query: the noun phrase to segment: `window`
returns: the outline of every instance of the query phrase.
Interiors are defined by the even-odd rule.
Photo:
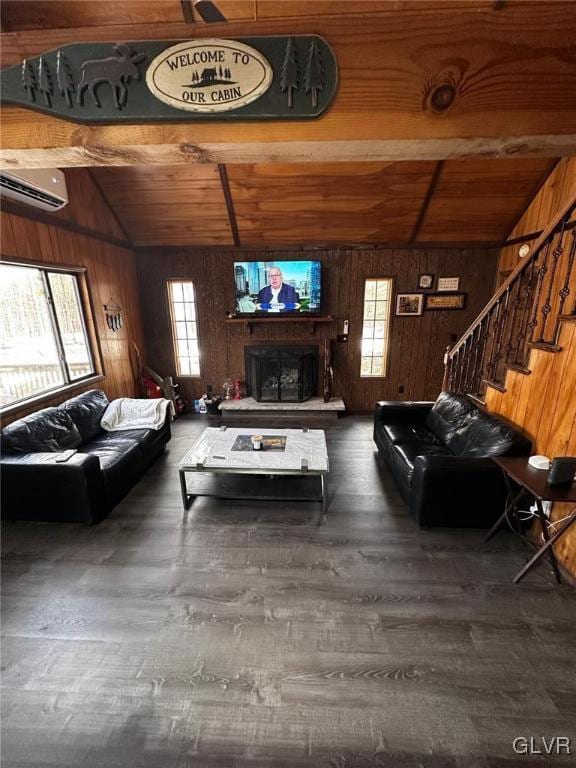
[[[200,376],[200,357],[198,344],[196,311],[194,287],[192,281],[184,281],[170,280],[168,284],[168,291],[176,365],[177,376]]]
[[[6,407],[81,380],[96,373],[88,339],[76,273],[5,263],[0,265],[0,407]]]
[[[360,377],[385,377],[388,373],[388,360],[389,338],[392,292],[392,278],[387,278],[366,279],[365,283],[363,316],[361,363]]]

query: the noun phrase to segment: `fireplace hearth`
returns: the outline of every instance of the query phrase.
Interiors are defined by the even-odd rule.
[[[247,395],[252,397],[259,402],[303,402],[315,396],[318,388],[318,376],[319,354],[317,346],[251,346],[245,348],[246,384]]]

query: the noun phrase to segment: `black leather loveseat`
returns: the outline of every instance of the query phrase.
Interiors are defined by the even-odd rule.
[[[161,430],[146,429],[106,432],[100,428],[100,420],[108,404],[107,396],[100,390],[91,390],[67,401],[57,407],[46,408],[14,422],[2,430],[1,482],[2,498],[2,517],[10,519],[96,523],[103,519],[163,450],[170,439],[170,423],[168,415]],[[57,463],[56,458],[66,449],[76,449],[76,453],[64,463]]]
[[[490,457],[508,455],[529,455],[532,443],[503,419],[481,411],[465,397],[443,392],[435,402],[378,402],[375,409],[374,438],[379,451],[392,473],[413,518],[423,527],[443,526],[452,527],[490,527],[502,513],[507,495],[501,471]]]

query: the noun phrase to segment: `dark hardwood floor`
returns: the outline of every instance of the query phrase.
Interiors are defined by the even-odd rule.
[[[574,764],[576,751],[575,592],[571,587],[554,585],[544,564],[516,587],[510,581],[529,553],[512,535],[502,534],[484,546],[482,531],[418,530],[408,517],[390,477],[375,456],[370,418],[346,417],[327,431],[331,465],[328,516],[322,521],[319,504],[196,500],[183,526],[176,464],[208,420],[193,417],[175,422],[169,449],[105,522],[97,526],[16,523],[3,526],[2,594],[3,768],[48,766],[88,768],[285,767],[513,768]],[[530,757],[513,752],[515,737],[547,737],[571,737],[572,756]]]

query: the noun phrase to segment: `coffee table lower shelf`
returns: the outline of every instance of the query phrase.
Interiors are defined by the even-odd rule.
[[[257,473],[252,471],[240,470],[199,469],[191,467],[181,467],[179,471],[181,494],[184,511],[183,520],[187,518],[187,513],[196,497],[210,497],[235,500],[255,501],[294,502],[319,502],[322,506],[322,515],[326,514],[326,494],[325,473],[310,473],[298,471],[279,470],[272,473]],[[238,493],[232,489],[228,493],[226,488],[210,488],[188,489],[186,477],[187,473],[197,476],[225,476],[231,479],[250,479],[259,486],[256,491],[251,489],[244,493]],[[312,495],[296,495],[292,493],[281,493],[284,484],[281,480],[288,479],[291,487],[295,478],[310,480],[319,479],[319,492]],[[276,493],[261,492],[262,486],[274,484]]]

